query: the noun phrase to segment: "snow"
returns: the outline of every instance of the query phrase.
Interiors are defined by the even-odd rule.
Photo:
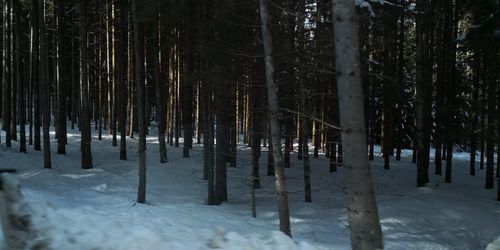
[[[366,8],[368,12],[369,12],[371,17],[375,17],[375,14],[370,3],[364,0],[356,0],[356,5],[363,9]]]
[[[119,148],[111,146],[111,136],[103,136],[104,141],[98,141],[96,135],[92,144],[94,169],[86,170],[80,169],[79,132],[69,129],[67,155],[56,155],[56,142],[52,133],[52,170],[43,169],[43,154],[28,148],[28,154],[18,153],[18,144],[14,142],[12,150],[0,145],[0,167],[18,169],[23,193],[33,213],[35,224],[40,233],[40,240],[49,242],[51,249],[145,249],[291,249],[302,250],[325,249],[350,249],[350,243],[346,210],[345,173],[341,167],[337,173],[328,173],[328,160],[322,155],[317,159],[312,159],[312,203],[303,202],[302,164],[292,154],[292,168],[286,169],[292,224],[292,239],[278,231],[277,208],[273,178],[266,176],[266,151],[261,158],[262,189],[257,190],[257,218],[251,218],[250,179],[251,168],[249,147],[238,145],[238,168],[228,168],[228,182],[229,202],[219,206],[206,206],[206,181],[202,181],[203,169],[203,149],[196,143],[189,159],[182,158],[182,148],[168,147],[169,160],[168,164],[159,164],[158,144],[154,136],[148,138],[147,151],[148,171],[147,204],[135,203],[138,174],[137,153],[137,139],[127,139],[128,161],[119,161]],[[478,169],[476,177],[468,175],[468,153],[455,153],[452,184],[444,184],[444,177],[434,175],[431,167],[431,182],[424,188],[415,188],[415,166],[411,164],[411,151],[404,151],[401,162],[391,161],[391,170],[384,170],[380,155],[372,163],[373,175],[386,249],[500,249],[500,203],[495,200],[496,190],[484,190],[484,171]]]

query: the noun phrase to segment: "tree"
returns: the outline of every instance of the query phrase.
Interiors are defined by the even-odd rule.
[[[427,0],[421,0],[417,6],[416,27],[416,97],[415,101],[416,125],[416,140],[417,162],[417,187],[424,186],[428,181],[428,169],[429,163],[428,159],[429,151],[428,152],[429,147],[430,113],[428,109],[430,105],[430,99],[432,91],[432,86],[429,81],[427,68],[429,63],[428,58],[429,53],[428,42],[427,17]]]
[[[68,66],[68,47],[69,43],[65,37],[66,33],[65,25],[66,26],[64,15],[65,17],[65,6],[64,1],[58,0],[57,3],[57,37],[58,49],[57,64],[59,68],[58,73],[58,103],[57,128],[58,128],[57,139],[58,145],[57,154],[66,154],[67,134],[67,124],[66,120],[67,110],[67,86],[70,81]]]
[[[3,62],[2,85],[3,87],[2,92],[3,96],[2,111],[2,125],[5,132],[5,147],[11,147],[11,141],[12,137],[11,132],[11,86],[11,55],[10,44],[11,40],[10,33],[10,6],[10,1],[3,1],[3,54]]]
[[[39,46],[40,44],[39,76],[39,80],[41,99],[41,104],[43,116],[42,115],[43,126],[43,140],[44,162],[44,168],[51,168],[50,134],[49,133],[51,119],[50,110],[50,106],[49,85],[47,77],[47,41],[46,37],[45,16],[45,0],[38,1],[39,7],[39,17],[40,33],[39,40],[40,38]]]
[[[272,44],[272,38],[269,29],[268,15],[267,0],[259,0],[259,6],[263,46],[264,52],[265,71],[267,87],[268,105],[270,129],[272,147],[273,163],[275,171],[275,180],[278,203],[280,230],[291,237],[291,230],[288,203],[288,197],[286,189],[285,180],[283,158],[280,134],[281,134],[280,128],[278,100],[274,78],[274,68]]]
[[[31,2],[32,14],[32,28],[32,52],[31,59],[32,57],[31,69],[31,85],[33,97],[33,101],[34,131],[34,150],[39,151],[41,150],[41,143],[40,124],[41,120],[40,113],[40,102],[39,67],[39,56],[40,52],[39,43],[39,37],[40,33],[39,28],[39,8],[37,0],[32,0]]]
[[[16,27],[15,31],[16,53],[16,74],[18,85],[18,96],[20,135],[20,152],[27,153],[26,142],[26,131],[25,127],[26,123],[26,98],[25,87],[24,68],[22,62],[22,40],[21,33],[22,29],[21,20],[21,6],[18,0],[13,0],[13,6],[15,13],[15,19]]]
[[[91,132],[89,98],[88,66],[88,51],[87,32],[88,28],[87,17],[87,0],[79,0],[80,14],[80,85],[81,94],[80,96],[81,108],[81,150],[82,154],[81,161],[83,170],[93,168],[91,150]]]
[[[310,131],[310,126],[309,128],[310,121],[309,117],[306,115],[308,110],[311,110],[310,95],[310,87],[306,85],[306,77],[303,68],[299,66],[298,75],[300,98],[300,119],[299,123],[300,131],[300,138],[299,143],[301,144],[302,152],[301,151],[302,157],[304,173],[304,196],[305,202],[312,202],[311,181],[311,167],[310,165],[308,143]],[[304,49],[304,35],[305,17],[304,19],[305,7],[302,0],[299,4],[298,9],[299,21],[297,31],[297,50],[300,51]],[[330,150],[330,157],[333,158],[333,152]],[[297,62],[301,62],[301,58],[297,58]]]
[[[154,24],[152,40],[153,46],[152,45],[153,55],[153,74],[156,92],[156,109],[158,113],[158,134],[160,157],[160,163],[165,163],[168,161],[166,143],[165,139],[166,127],[166,91],[164,85],[161,80],[160,63],[159,56],[160,58],[160,41],[159,37],[160,29],[159,13],[160,12],[156,11],[154,21],[153,19]]]
[[[117,3],[118,8],[116,24],[117,40],[115,44],[117,53],[115,54],[116,60],[115,76],[117,81],[118,94],[115,98],[114,102],[118,103],[118,107],[116,111],[118,120],[118,128],[120,132],[120,160],[127,160],[126,142],[127,98],[127,70],[128,64],[127,55],[127,50],[128,42],[127,38],[128,32],[127,33],[128,23],[127,24],[128,16],[127,1],[118,0]]]
[[[144,66],[144,40],[143,25],[139,17],[139,11],[142,6],[138,0],[132,0],[131,5],[132,18],[134,35],[135,69],[135,74],[137,90],[137,99],[139,140],[139,147],[138,151],[139,155],[139,181],[137,202],[141,203],[145,203],[146,195],[146,141],[145,102],[145,89]]]
[[[332,0],[335,39],[336,70],[339,99],[340,119],[342,140],[345,149],[344,162],[348,175],[347,189],[348,203],[348,215],[351,234],[352,249],[383,249],[382,231],[380,225],[368,158],[363,97],[360,69],[360,57],[355,2],[348,0]]]

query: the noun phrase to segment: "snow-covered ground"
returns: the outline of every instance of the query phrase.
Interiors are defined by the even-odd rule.
[[[262,189],[257,190],[257,218],[251,218],[250,151],[243,145],[239,146],[237,168],[228,168],[228,182],[229,202],[219,206],[206,206],[206,183],[203,179],[202,145],[195,145],[189,159],[182,158],[181,148],[168,147],[169,163],[159,164],[158,145],[154,136],[148,137],[147,204],[135,203],[138,171],[136,139],[127,139],[128,161],[119,161],[119,148],[111,146],[111,138],[106,136],[99,142],[95,136],[92,145],[94,169],[80,170],[79,132],[70,130],[67,155],[57,155],[55,139],[52,144],[53,170],[43,169],[43,154],[29,147],[29,154],[18,153],[18,143],[13,143],[13,149],[0,148],[0,168],[18,168],[24,195],[33,213],[37,229],[53,249],[212,249],[350,249],[350,243],[346,211],[345,174],[341,167],[337,173],[328,173],[328,159],[321,155],[318,159],[312,159],[312,177],[313,203],[304,203],[303,192],[302,166],[293,153],[292,167],[286,171],[292,222],[293,240],[278,231],[277,210],[273,178],[266,176],[266,153],[262,153],[261,162]],[[424,188],[415,188],[416,167],[411,164],[410,152],[405,152],[401,162],[393,161],[390,170],[384,170],[380,156],[372,163],[374,181],[384,235],[386,249],[400,250],[443,249],[500,249],[500,202],[495,201],[496,190],[484,190],[484,171],[478,170],[475,177],[468,175],[468,155],[458,153],[454,163],[453,184],[444,184],[444,177],[431,174],[431,182]]]

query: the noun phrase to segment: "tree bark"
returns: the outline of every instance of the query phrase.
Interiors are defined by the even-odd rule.
[[[160,43],[159,36],[160,31],[159,12],[155,12],[154,24],[152,40],[153,45],[152,47],[153,53],[152,57],[153,61],[153,72],[154,80],[156,91],[156,107],[158,118],[158,134],[160,157],[160,163],[166,163],[168,160],[167,155],[167,151],[165,138],[166,128],[166,94],[164,85],[161,80],[160,61],[159,59],[160,55]]]
[[[118,124],[118,129],[120,132],[120,151],[119,155],[120,160],[127,160],[126,138],[127,100],[127,77],[128,59],[127,61],[128,52],[127,48],[128,44],[128,34],[127,30],[128,26],[128,12],[127,3],[123,1],[118,1],[118,16],[116,20],[117,27],[116,30],[118,34],[115,36],[119,39],[115,43],[116,49],[115,58],[116,62],[115,63],[116,71],[115,75],[117,88],[116,92],[119,94],[113,100],[119,104],[116,111],[113,107],[114,112],[113,117],[117,116]],[[114,124],[117,122],[113,121],[111,122]]]
[[[479,112],[479,68],[480,66],[479,61],[479,57],[476,53],[473,57],[473,66],[472,70],[473,78],[473,83],[472,106],[471,124],[470,145],[471,149],[470,154],[469,174],[473,176],[475,175],[475,171],[476,165],[475,167],[477,148],[477,135]]]
[[[38,2],[39,6],[39,10],[40,40],[40,61],[39,78],[41,98],[41,105],[43,113],[43,140],[44,162],[44,168],[51,168],[50,136],[49,132],[50,126],[51,117],[50,112],[50,105],[49,86],[47,78],[47,53],[46,34],[45,19],[44,0]]]
[[[383,249],[382,231],[380,226],[377,206],[373,187],[370,167],[368,157],[364,116],[363,94],[360,71],[360,58],[356,11],[354,1],[344,0],[333,0],[333,8],[334,32],[336,36],[335,42],[336,70],[339,99],[340,120],[342,131],[342,139],[345,149],[345,158],[344,162],[348,175],[347,191],[348,201],[348,215],[350,227],[352,249]]]
[[[2,126],[5,132],[5,146],[10,148],[11,146],[12,133],[11,126],[11,66],[11,59],[10,40],[11,42],[10,33],[10,1],[5,0],[7,1],[3,1],[3,28],[2,32],[3,36],[3,70],[2,77],[3,87],[2,92],[3,96],[2,113]]]
[[[416,18],[416,97],[415,101],[416,125],[416,130],[417,176],[417,187],[423,186],[427,183],[428,177],[428,152],[426,152],[428,140],[428,130],[431,128],[426,128],[428,123],[429,116],[426,112],[428,89],[431,88],[430,83],[427,82],[427,73],[426,69],[427,65],[428,47],[427,42],[428,40],[426,16],[427,6],[427,0],[422,0],[417,4],[418,14]]]
[[[57,154],[66,154],[67,132],[67,124],[66,120],[67,114],[67,86],[70,81],[68,73],[69,71],[67,65],[69,60],[67,55],[68,51],[68,43],[64,36],[66,35],[65,23],[64,14],[65,9],[65,5],[63,0],[58,0],[57,4],[57,8],[58,38],[58,52],[57,63],[59,68],[58,72],[59,76],[58,101],[58,124],[59,132],[57,137],[58,147]]]
[[[278,200],[280,230],[291,237],[291,231],[289,210],[288,203],[288,197],[286,189],[282,150],[281,143],[278,99],[276,90],[276,86],[274,78],[274,67],[272,47],[272,38],[269,29],[268,17],[267,0],[259,0],[260,13],[265,65],[266,71],[266,78],[268,98],[269,119],[273,159],[276,181],[275,181]]]
[[[88,27],[87,20],[87,0],[79,0],[80,16],[80,89],[81,93],[80,97],[81,109],[81,128],[81,150],[82,154],[81,161],[83,170],[93,168],[91,150],[91,131],[89,103],[89,94],[88,71],[88,56],[87,31]]]
[[[16,66],[18,90],[17,89],[19,112],[20,138],[20,152],[27,153],[26,142],[26,131],[25,127],[26,123],[26,93],[25,89],[26,84],[24,76],[24,68],[22,62],[22,49],[21,45],[22,43],[21,30],[21,26],[20,5],[19,0],[13,0],[13,6],[15,13],[15,21],[16,27],[15,31],[16,51]]]
[[[144,65],[144,44],[143,25],[139,19],[139,13],[138,13],[140,6],[138,0],[132,0],[132,11],[134,34],[135,67],[135,71],[137,90],[137,98],[139,143],[139,147],[138,151],[139,155],[139,181],[137,202],[141,203],[145,203],[146,195],[146,138],[145,109],[145,88]]]

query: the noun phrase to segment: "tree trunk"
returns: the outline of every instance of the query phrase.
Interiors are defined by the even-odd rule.
[[[67,111],[67,104],[66,100],[67,96],[67,85],[70,81],[68,75],[69,70],[68,69],[67,64],[69,60],[67,55],[68,51],[68,43],[64,36],[66,32],[65,25],[64,13],[65,9],[65,5],[63,0],[58,0],[57,4],[57,8],[58,38],[58,51],[57,64],[59,68],[58,73],[59,75],[58,80],[59,78],[58,113],[58,124],[59,132],[57,137],[58,147],[57,154],[65,154],[66,150],[65,148],[67,141],[67,125],[66,121]]]
[[[40,109],[40,102],[39,67],[39,17],[39,8],[37,0],[32,0],[31,4],[32,8],[32,44],[32,73],[33,103],[34,109],[33,113],[34,117],[34,151],[41,151],[41,137],[40,128],[41,124]]]
[[[159,59],[160,55],[160,41],[159,37],[160,33],[159,12],[155,12],[154,24],[152,40],[153,46],[152,45],[153,72],[154,80],[156,91],[156,109],[158,117],[158,135],[159,145],[160,159],[160,163],[166,163],[168,160],[167,155],[167,151],[165,138],[166,128],[166,94],[164,85],[161,80],[160,61]]]
[[[428,80],[426,68],[427,68],[428,46],[427,22],[425,21],[427,17],[425,13],[427,10],[427,0],[422,0],[417,6],[419,13],[416,18],[416,97],[415,101],[416,125],[416,130],[417,176],[417,187],[423,186],[427,183],[428,177],[428,152],[425,150],[428,148],[427,144],[429,135],[427,125],[430,114],[425,113],[428,99],[429,88],[432,88]]]
[[[80,97],[81,109],[81,150],[82,154],[81,161],[83,170],[93,168],[91,150],[91,131],[89,103],[89,94],[88,71],[88,63],[87,24],[87,0],[79,0],[80,14],[80,89],[81,93]]]
[[[228,129],[229,123],[227,115],[228,110],[222,100],[226,100],[227,97],[224,95],[222,89],[218,88],[215,92],[216,106],[216,147],[215,151],[216,155],[215,164],[215,203],[220,204],[228,199],[227,190],[227,164],[226,164],[228,156],[229,136]]]
[[[301,138],[298,142],[302,144],[302,158],[304,174],[304,196],[305,202],[312,202],[311,181],[311,167],[309,155],[308,142],[310,131],[310,119],[306,115],[312,108],[310,97],[311,93],[310,87],[306,85],[305,73],[300,65],[302,65],[301,58],[297,57],[296,60],[299,65],[298,73],[297,77],[299,82],[300,102],[301,113],[299,126],[301,131],[299,132]],[[297,51],[304,51],[304,32],[305,20],[304,16],[305,10],[304,1],[300,1],[298,5],[298,13],[300,17],[298,20],[297,33]]]
[[[43,113],[43,140],[44,162],[44,168],[51,168],[50,140],[50,136],[49,131],[51,118],[50,111],[50,107],[49,84],[47,78],[47,51],[46,36],[45,19],[44,0],[38,2],[39,6],[39,10],[40,40],[40,63],[39,76],[41,99],[41,105]]]
[[[394,89],[396,85],[391,79],[394,79],[393,57],[392,52],[393,48],[393,21],[392,17],[384,17],[384,49],[383,53],[384,67],[384,75],[390,79],[385,80],[383,84],[383,114],[382,118],[383,122],[382,127],[383,139],[382,148],[384,160],[384,169],[390,169],[390,158],[393,154],[394,142],[394,120],[393,116],[394,112],[393,104],[394,100],[393,100],[395,93]],[[390,15],[390,12],[385,14]]]
[[[496,91],[496,81],[488,81],[488,109],[486,145],[486,171],[485,188],[490,189],[494,188],[494,159],[495,135],[495,106],[496,98],[494,98]]]
[[[26,128],[25,130],[26,122],[26,93],[25,89],[26,84],[24,76],[24,68],[22,62],[22,46],[21,48],[22,41],[21,30],[22,24],[21,26],[20,5],[19,0],[13,0],[13,6],[15,13],[15,21],[16,27],[15,31],[16,51],[16,72],[18,88],[17,90],[19,111],[20,138],[20,152],[27,153],[26,142]]]
[[[262,95],[259,86],[260,81],[258,81],[261,65],[257,59],[255,59],[251,69],[252,73],[252,79],[250,89],[250,96],[249,100],[250,104],[250,120],[252,159],[252,188],[256,189],[261,187],[259,169],[259,161],[261,154],[261,150],[262,124],[262,117],[261,113],[262,107],[260,100]]]
[[[336,70],[339,99],[340,120],[342,131],[342,141],[346,149],[344,164],[348,173],[347,193],[348,199],[348,215],[350,227],[352,249],[383,249],[382,233],[379,221],[378,211],[373,188],[371,173],[368,157],[364,115],[363,95],[360,71],[360,60],[356,10],[354,1],[344,0],[333,0],[333,8],[334,32],[336,36],[335,42]]]
[[[479,61],[479,57],[476,53],[473,58],[473,66],[472,70],[473,78],[473,84],[472,107],[471,123],[470,146],[471,148],[470,155],[469,174],[473,176],[475,175],[475,167],[477,148],[477,129],[479,113],[479,68],[480,66]]]
[[[203,141],[204,147],[204,170],[205,168],[207,173],[208,187],[208,205],[216,205],[217,203],[215,196],[215,186],[214,163],[214,122],[213,103],[213,99],[212,82],[208,81],[205,81],[204,94],[204,105],[205,111],[204,124],[205,122],[203,135],[204,137]]]
[[[192,27],[194,11],[194,1],[188,0],[186,4],[189,11],[186,15],[185,20],[184,34],[185,40],[185,57],[183,62],[185,66],[184,70],[186,75],[183,78],[181,91],[182,95],[182,124],[184,136],[183,153],[183,158],[189,158],[189,151],[192,147],[192,143],[193,129],[192,125],[193,117],[193,107],[192,103],[194,79],[194,47],[194,28]]]
[[[3,96],[2,113],[2,125],[5,132],[5,146],[11,148],[11,141],[12,137],[11,132],[11,91],[11,67],[10,32],[10,1],[5,0],[7,1],[3,1],[3,33],[3,70],[2,77],[3,87],[2,92]]]
[[[112,115],[113,117],[117,116],[118,124],[118,129],[120,132],[120,160],[127,160],[126,138],[127,100],[127,77],[128,59],[127,61],[128,52],[127,48],[128,44],[128,11],[127,4],[122,2],[118,9],[117,26],[116,30],[118,34],[115,36],[119,39],[115,43],[116,48],[115,61],[116,59],[115,65],[116,69],[115,78],[117,79],[116,84],[118,89],[114,92],[119,94],[114,98],[114,102],[118,103],[118,108],[111,112],[116,113]],[[113,119],[112,123],[115,124],[115,118],[111,118]]]
[[[139,8],[143,5],[139,5],[139,0],[132,0],[131,4],[132,6],[132,11],[134,35],[135,66],[135,71],[137,90],[138,127],[139,141],[139,147],[138,151],[139,155],[139,181],[137,202],[141,203],[145,203],[146,195],[146,137],[145,110],[145,88],[144,65],[144,45],[143,24],[139,19]]]
[[[279,113],[278,99],[276,91],[276,85],[274,79],[274,67],[272,47],[272,38],[269,29],[267,4],[267,0],[259,0],[261,24],[266,73],[266,78],[268,97],[268,105],[270,129],[273,159],[276,181],[276,191],[278,198],[279,218],[280,230],[287,235],[291,236],[290,218],[288,204],[288,199],[285,182],[283,159],[281,145]]]

